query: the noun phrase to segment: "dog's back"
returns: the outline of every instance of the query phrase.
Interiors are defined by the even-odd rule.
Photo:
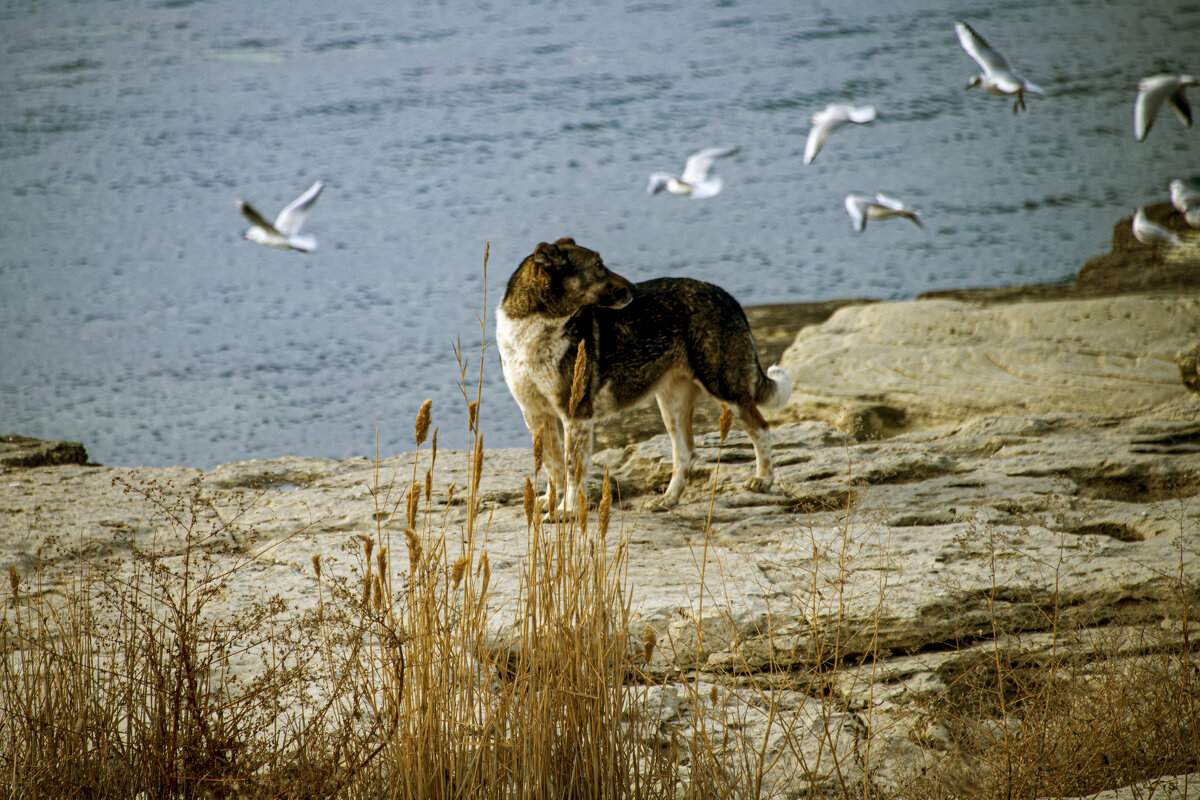
[[[663,374],[673,369],[685,371],[712,396],[731,405],[756,405],[771,409],[779,405],[777,386],[760,368],[753,337],[743,309],[729,293],[714,284],[686,278],[660,278],[634,284],[632,301],[622,309],[583,308],[572,322],[574,341],[594,336],[596,374],[590,384],[599,402],[594,411],[600,417],[633,405],[652,393]]]

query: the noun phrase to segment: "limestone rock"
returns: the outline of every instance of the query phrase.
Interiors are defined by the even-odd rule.
[[[846,307],[835,313],[827,322],[801,331],[781,361],[796,385],[783,419],[820,419],[863,440],[994,413],[1043,413],[1063,411],[1118,415],[1129,414],[1186,397],[1174,364],[1176,350],[1200,336],[1200,293],[1183,295],[1150,294],[986,306],[951,300],[927,300]]]
[[[1182,382],[1190,391],[1200,393],[1200,341],[1176,353],[1176,361]]]
[[[81,442],[46,441],[14,434],[0,435],[0,468],[12,469],[69,464],[87,464],[88,458],[85,447]]]
[[[1136,800],[1152,797],[1162,800],[1193,800],[1200,797],[1200,772],[1176,775],[1156,777],[1116,789],[1106,790],[1084,796],[1088,800]],[[1084,798],[1065,798],[1062,800],[1084,800]]]
[[[775,788],[864,776],[854,770],[865,741],[863,708],[873,708],[873,754],[889,754],[872,780],[890,785],[951,745],[936,723],[914,728],[913,708],[954,685],[974,647],[1011,646],[992,642],[997,629],[1018,640],[1026,655],[1057,624],[1056,646],[1088,658],[1105,627],[1156,625],[1200,604],[1194,585],[1178,582],[1180,554],[1200,549],[1200,420],[1158,411],[1133,417],[1063,413],[987,416],[876,441],[860,441],[821,422],[789,423],[776,427],[777,484],[769,494],[749,494],[740,486],[753,466],[750,442],[736,430],[722,446],[715,433],[699,438],[701,469],[674,513],[651,513],[646,508],[670,468],[670,448],[665,436],[597,456],[617,476],[619,492],[607,545],[626,547],[631,643],[638,665],[660,688],[644,696],[644,709],[670,735],[688,735],[702,712],[715,748],[753,740],[777,755],[765,780]],[[409,563],[403,540],[405,498],[415,472],[423,495],[428,452],[381,461],[292,458],[224,465],[210,472],[64,465],[11,471],[0,486],[0,562],[32,570],[43,538],[57,535],[78,544],[86,558],[119,559],[128,549],[173,541],[183,515],[165,513],[175,500],[200,492],[201,527],[233,520],[229,538],[244,561],[211,607],[218,614],[274,595],[297,611],[317,603],[317,582],[310,561],[318,552],[330,580],[354,567],[362,536],[394,540],[393,564],[402,576]],[[488,451],[475,520],[489,556],[496,641],[505,641],[530,545],[521,492],[532,465],[528,450]],[[461,500],[467,478],[467,453],[443,450],[432,472],[432,517],[444,526],[452,560],[472,512]],[[740,675],[802,675],[834,653],[847,664],[826,689],[798,687],[772,690],[787,715],[771,718],[759,711],[759,689],[730,690]],[[707,678],[702,697],[680,681],[698,667]],[[647,663],[640,659],[650,634],[657,640]],[[720,706],[696,706],[714,688]]]

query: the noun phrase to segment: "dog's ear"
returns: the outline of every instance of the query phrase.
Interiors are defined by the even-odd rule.
[[[553,256],[557,254],[557,246],[543,242],[537,245],[532,256],[534,264],[545,267],[551,266],[554,262]]]
[[[576,243],[573,238],[567,237],[563,237],[555,242],[555,245],[571,245],[575,247]]]

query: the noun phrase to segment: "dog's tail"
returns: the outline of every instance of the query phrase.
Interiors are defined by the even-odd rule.
[[[792,381],[789,375],[777,365],[773,365],[765,373],[766,380],[760,382],[755,401],[760,410],[767,412],[778,411],[785,406],[792,390]]]

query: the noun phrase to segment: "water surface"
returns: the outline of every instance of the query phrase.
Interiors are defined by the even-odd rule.
[[[1186,130],[1165,110],[1145,144],[1131,135],[1136,80],[1155,71],[1197,71],[1200,2],[1001,2],[970,8],[945,0],[843,3],[755,2],[413,2],[391,11],[371,2],[9,2],[0,12],[0,432],[84,441],[93,459],[109,465],[194,465],[289,454],[344,457],[406,451],[419,403],[432,397],[441,444],[461,447],[467,439],[455,347],[460,341],[472,384],[505,280],[537,242],[570,234],[632,280],[679,274],[720,283],[746,304],[848,297],[907,298],[929,289],[1067,280],[1090,255],[1108,250],[1113,223],[1137,204],[1163,200],[1169,179],[1200,172],[1200,130]],[[1014,117],[1008,100],[963,90],[976,65],[959,49],[952,22],[962,15],[1050,95]],[[321,247],[308,257],[245,243],[234,199],[243,195],[270,217],[318,177],[328,183],[308,222]],[[729,142],[741,153],[717,165],[727,189],[709,202],[644,194],[649,172],[678,169],[693,149]],[[503,383],[494,348],[484,354],[483,425],[488,446],[523,445],[528,437]],[[837,132],[810,167],[801,164],[809,115],[831,101],[873,102],[879,119]],[[841,204],[847,191],[893,192],[923,212],[924,231],[898,219],[853,233]],[[491,247],[485,294],[483,256]]]

